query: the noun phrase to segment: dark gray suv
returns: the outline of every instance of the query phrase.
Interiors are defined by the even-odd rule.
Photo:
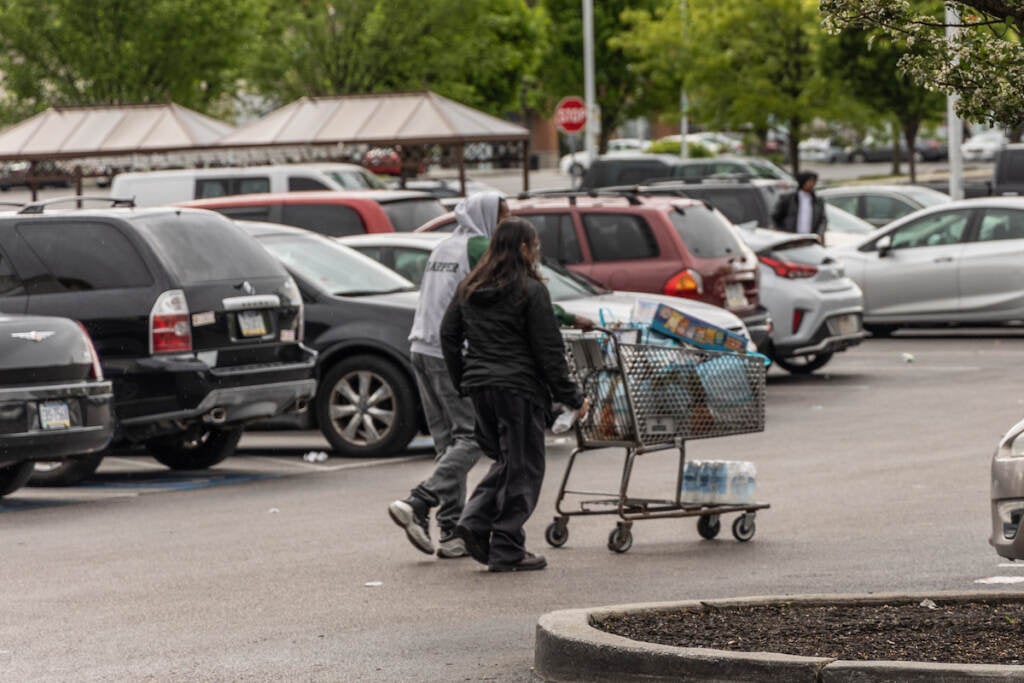
[[[0,308],[6,312],[69,317],[81,321],[93,339],[105,376],[113,382],[117,430],[114,443],[143,444],[160,462],[174,469],[196,469],[210,467],[232,454],[246,423],[285,412],[305,410],[315,391],[315,353],[301,344],[303,303],[297,286],[282,266],[233,222],[214,212],[177,208],[79,210],[46,212],[42,203],[0,216]],[[63,466],[38,474],[43,483],[68,484],[90,475],[100,463],[102,453],[93,457],[65,461]]]

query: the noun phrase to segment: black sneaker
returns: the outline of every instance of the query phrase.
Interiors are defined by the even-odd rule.
[[[420,551],[427,554],[434,554],[434,546],[430,536],[429,528],[425,514],[418,509],[424,504],[413,498],[402,500],[396,500],[389,505],[388,510],[391,519],[399,526],[405,529],[408,540]]]
[[[467,528],[457,524],[454,529],[454,535],[462,540],[466,550],[473,559],[482,564],[488,564],[489,552],[489,534],[479,534]]]
[[[528,552],[517,562],[497,562],[488,564],[488,570],[491,572],[513,572],[539,570],[544,569],[547,565],[546,559],[542,556]]]

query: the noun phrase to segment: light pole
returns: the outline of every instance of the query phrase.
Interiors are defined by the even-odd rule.
[[[594,63],[594,37],[593,0],[582,0],[583,26],[584,78],[584,95],[587,117],[584,138],[585,151],[590,162],[597,157],[596,139],[600,124],[596,103]]]
[[[684,159],[688,158],[688,146],[687,142],[688,130],[688,100],[685,87],[685,74],[682,79],[683,85],[681,86],[680,97],[681,120],[680,123],[680,157]],[[686,32],[687,0],[680,0],[681,34],[683,45],[685,50]]]
[[[947,150],[949,165],[949,194],[954,200],[963,198],[964,194],[963,185],[963,170],[961,146],[962,138],[962,122],[956,113],[955,108],[957,98],[956,94],[949,94],[947,98]],[[947,3],[945,13],[946,35],[952,55],[955,55],[954,41],[957,35],[960,21],[959,12],[952,3]],[[955,69],[955,56],[953,56]]]

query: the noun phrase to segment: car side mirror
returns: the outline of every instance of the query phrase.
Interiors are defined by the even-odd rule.
[[[892,235],[885,235],[876,242],[876,246],[880,258],[887,256],[892,247]]]

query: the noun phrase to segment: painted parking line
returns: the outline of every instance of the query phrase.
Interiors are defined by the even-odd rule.
[[[122,472],[105,474],[84,482],[80,486],[85,489],[131,489],[154,490],[190,490],[283,477],[285,473],[219,473],[215,471],[207,471],[200,474],[194,473],[163,472],[158,477],[149,472]]]

